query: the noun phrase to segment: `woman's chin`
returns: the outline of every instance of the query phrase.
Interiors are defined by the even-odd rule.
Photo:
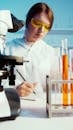
[[[43,36],[37,35],[33,38],[36,40],[42,39],[42,37]]]

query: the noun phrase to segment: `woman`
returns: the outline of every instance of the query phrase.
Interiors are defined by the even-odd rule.
[[[53,62],[54,62],[54,49],[50,46],[45,43],[42,39],[50,30],[52,28],[54,16],[52,11],[48,5],[44,3],[37,3],[31,7],[27,14],[26,20],[25,29],[24,37],[19,39],[16,39],[12,41],[9,43],[7,43],[6,54],[14,55],[19,56],[23,56],[25,60],[27,60],[30,62],[24,62],[23,66],[16,66],[16,70],[15,70],[17,78],[16,79],[16,89],[19,95],[22,96],[27,96],[33,93],[35,93],[41,95],[42,95],[43,90],[45,90],[46,86],[46,75],[50,75],[52,73],[50,72],[54,73],[51,71]],[[22,77],[23,76],[24,77],[26,81],[25,80],[24,82]],[[22,76],[21,75],[22,74]]]

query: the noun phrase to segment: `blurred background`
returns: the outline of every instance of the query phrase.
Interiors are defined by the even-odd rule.
[[[73,6],[73,0],[68,0],[66,1],[62,0],[58,1],[60,0],[37,0],[37,2],[46,2],[52,9],[54,13],[54,23],[52,29],[48,34],[44,40],[49,44],[55,47],[60,47],[61,45],[61,40],[66,38],[68,41],[68,46],[69,48],[73,48],[73,12],[72,14]],[[32,5],[36,3],[36,0],[2,0],[0,6],[0,10],[10,10],[18,19],[23,20],[25,21],[26,17],[26,15],[29,9]],[[22,37],[23,35],[23,27],[22,29],[15,33],[7,33],[7,41],[17,37]]]

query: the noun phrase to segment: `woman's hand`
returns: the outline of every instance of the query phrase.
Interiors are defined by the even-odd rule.
[[[16,89],[20,97],[21,96],[27,96],[32,93],[33,93],[34,89],[35,89],[36,83],[29,83],[26,81],[22,83],[18,86],[17,87]]]

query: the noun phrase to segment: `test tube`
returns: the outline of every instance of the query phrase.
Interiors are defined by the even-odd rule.
[[[67,40],[66,38],[64,42],[62,39],[62,79],[64,80],[68,80],[68,53],[67,44]],[[67,83],[63,83],[62,86],[62,93],[63,97],[62,102],[63,100],[63,106],[68,106],[68,84]]]
[[[69,62],[70,66],[70,80],[73,80],[73,49],[70,49],[69,52],[70,58]],[[71,83],[70,86],[70,105],[73,106],[73,83]]]

